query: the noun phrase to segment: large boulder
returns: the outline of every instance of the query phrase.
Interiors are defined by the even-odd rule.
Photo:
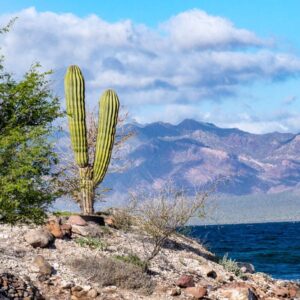
[[[71,215],[68,220],[67,223],[73,226],[73,225],[82,226],[86,226],[87,224],[87,223],[81,216],[77,215]]]
[[[72,225],[72,233],[75,234],[80,235],[85,237],[89,236],[90,237],[100,237],[103,235],[103,231],[101,229],[99,225],[90,222],[86,225],[88,226]]]
[[[27,232],[24,236],[25,241],[33,247],[35,248],[39,247],[40,248],[45,248],[50,244],[53,242],[54,238],[52,234],[48,231],[42,228],[37,228],[39,229],[32,229]]]

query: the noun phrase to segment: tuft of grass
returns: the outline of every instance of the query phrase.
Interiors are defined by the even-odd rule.
[[[79,237],[81,238],[76,238],[75,241],[78,244],[82,247],[88,247],[92,249],[102,250],[102,251],[107,249],[108,245],[103,240],[102,242],[99,238],[87,237]]]
[[[229,258],[228,257],[228,253],[227,253],[219,260],[219,264],[223,266],[226,271],[233,273],[237,276],[239,277],[243,275],[242,271],[241,270],[236,261]]]
[[[71,212],[67,211],[55,211],[57,212],[53,212],[53,216],[54,215],[57,217],[68,217],[72,215],[78,215],[78,213]]]
[[[144,272],[141,268],[134,265],[106,257],[99,258],[84,256],[80,258],[73,258],[68,262],[70,266],[73,270],[75,274],[79,274],[85,277],[98,284],[102,287],[114,285],[118,287],[130,290],[138,290],[142,293],[148,295],[152,294],[154,289],[155,285],[150,276]]]
[[[127,263],[137,266],[145,270],[147,269],[147,263],[140,259],[137,255],[133,254],[128,254],[130,255],[117,255],[113,256],[114,259]]]
[[[101,230],[104,235],[111,235],[112,233],[110,229],[111,228],[109,228],[106,226],[101,226]]]

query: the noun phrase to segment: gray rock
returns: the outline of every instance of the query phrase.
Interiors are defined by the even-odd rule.
[[[87,294],[87,297],[90,299],[96,298],[98,296],[98,292],[94,289],[90,289]]]
[[[37,248],[37,247],[44,248],[48,246],[53,240],[54,238],[51,233],[48,232],[48,231],[41,228],[37,229],[33,229],[28,231],[24,236],[25,241],[31,245],[32,247]]]
[[[104,234],[103,233],[99,225],[92,223],[88,223],[88,225],[87,226],[73,225],[72,226],[72,233],[77,234],[83,236],[96,237],[100,237]]]
[[[243,262],[239,262],[237,263],[239,268],[240,268],[243,273],[248,273],[252,274],[256,271],[255,270],[254,266],[250,263]]]
[[[34,259],[33,263],[39,268],[39,273],[43,275],[51,275],[53,270],[52,266],[48,263],[42,255],[37,255]]]

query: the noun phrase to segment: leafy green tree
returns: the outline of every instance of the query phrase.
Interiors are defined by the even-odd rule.
[[[41,72],[38,64],[31,67],[21,80],[15,80],[12,75],[5,70],[2,57],[0,61],[0,221],[11,223],[28,221],[41,222],[50,203],[55,199],[56,195],[53,185],[54,176],[52,167],[57,161],[50,138],[54,128],[53,122],[60,114],[58,98],[54,96],[49,86],[49,76],[51,72]]]

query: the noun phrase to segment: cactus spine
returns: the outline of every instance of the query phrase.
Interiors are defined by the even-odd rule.
[[[89,163],[88,150],[85,109],[85,93],[84,78],[78,66],[70,66],[67,71],[65,78],[65,92],[67,112],[72,146],[74,153],[76,162],[79,168],[81,208],[84,214],[92,214],[94,211],[94,201],[95,189],[102,181],[107,171],[109,164],[113,147],[119,108],[119,100],[117,95],[114,91],[110,90],[105,91],[101,97],[99,103],[99,120],[94,162]]]

